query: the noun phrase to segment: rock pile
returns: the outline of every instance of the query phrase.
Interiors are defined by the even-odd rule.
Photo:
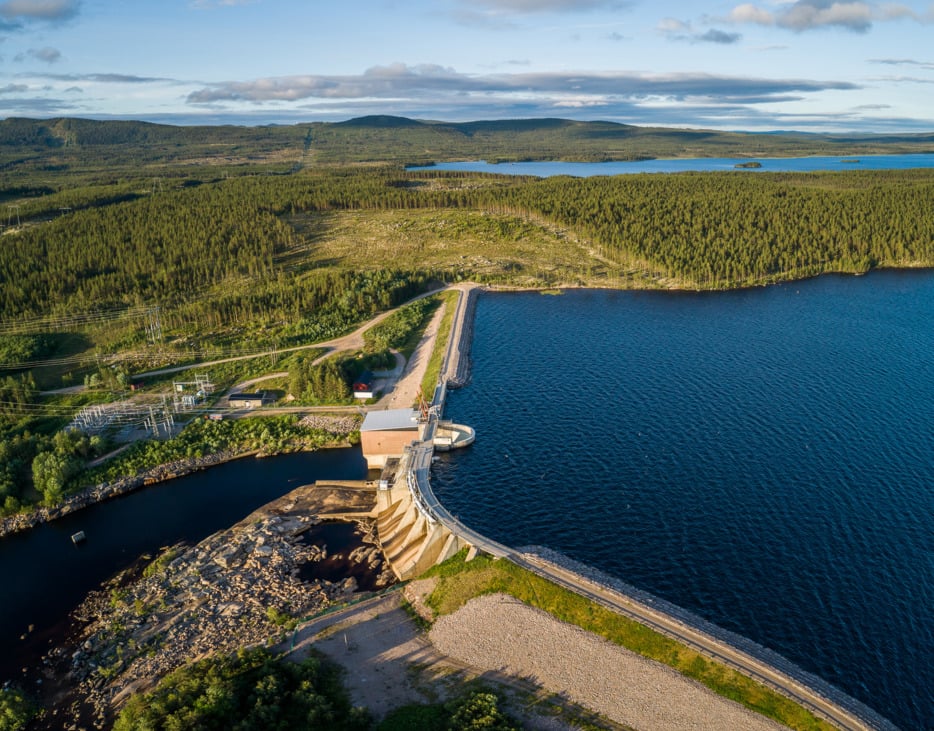
[[[345,436],[359,429],[362,419],[359,415],[355,414],[338,416],[313,413],[305,416],[300,420],[299,424],[304,427],[311,429],[317,429],[324,430],[332,434]]]
[[[322,519],[285,498],[276,503],[278,512],[260,511],[229,530],[219,532],[192,547],[171,549],[151,563],[139,579],[125,586],[118,582],[90,595],[73,616],[84,624],[74,648],[55,648],[46,659],[47,676],[68,674],[74,700],[68,710],[59,709],[75,728],[80,718],[91,719],[95,728],[109,727],[115,709],[133,693],[150,687],[165,674],[202,656],[234,652],[237,648],[281,641],[297,620],[351,598],[358,586],[353,577],[336,582],[300,580],[300,567],[327,556],[327,549],[303,543],[300,535]],[[362,544],[346,557],[367,566],[378,576],[377,585],[386,586],[394,581],[392,571],[384,562],[374,525],[368,520],[358,521]]]

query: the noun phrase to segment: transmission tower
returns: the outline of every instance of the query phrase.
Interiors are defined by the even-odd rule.
[[[11,204],[7,206],[8,210],[8,227],[12,226],[12,222],[15,214],[16,225],[18,228],[21,224],[20,213],[20,204]]]
[[[148,320],[147,331],[151,343],[155,345],[163,341],[163,334],[161,324],[160,307],[158,306],[148,308],[147,313]]]

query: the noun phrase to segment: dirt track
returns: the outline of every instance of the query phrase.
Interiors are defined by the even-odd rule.
[[[510,690],[523,687],[526,692],[550,697],[558,693],[571,705],[581,706],[609,720],[608,727],[658,731],[743,729],[747,731],[776,731],[783,727],[751,712],[669,669],[502,594],[478,597],[453,614],[437,620],[428,634],[421,632],[401,607],[399,593],[393,593],[307,624],[298,630],[293,657],[300,660],[311,646],[328,655],[345,669],[345,683],[355,704],[367,706],[378,719],[401,704],[443,701],[462,680],[480,676]],[[567,727],[556,718],[545,716],[523,702],[528,715],[522,719],[528,729],[558,729]]]

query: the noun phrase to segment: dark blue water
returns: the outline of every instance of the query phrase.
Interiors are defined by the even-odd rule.
[[[477,428],[477,441],[470,449],[445,455],[435,466],[431,481],[440,500],[464,522],[506,545],[545,544],[767,646],[847,692],[906,729],[933,728],[934,709],[934,272],[875,272],[864,277],[829,276],[781,286],[721,293],[570,291],[559,297],[532,293],[481,295],[476,312],[473,380],[467,388],[450,394],[445,416]]]
[[[0,681],[18,674],[22,666],[31,664],[53,636],[57,637],[68,612],[78,605],[87,593],[118,571],[132,564],[141,555],[180,541],[194,543],[241,520],[257,508],[302,485],[322,479],[363,479],[368,472],[359,447],[285,455],[267,459],[244,458],[182,477],[86,509],[31,530],[0,540],[0,586],[4,587],[0,607]],[[86,533],[87,542],[77,547],[71,544],[70,536],[81,529]],[[36,627],[24,641],[20,639],[31,623]]]
[[[814,156],[797,158],[691,158],[617,162],[538,162],[490,163],[479,161],[440,163],[427,167],[413,167],[412,170],[448,170],[545,177],[560,175],[580,177],[642,173],[669,173],[695,171],[712,171],[737,170],[736,165],[755,161],[761,164],[761,168],[744,168],[744,172],[797,172],[923,168],[934,168],[934,154],[914,154],[856,156],[852,157],[828,156]]]

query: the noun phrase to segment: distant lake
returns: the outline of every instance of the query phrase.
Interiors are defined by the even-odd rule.
[[[838,156],[816,156],[793,158],[700,158],[664,159],[624,162],[539,162],[489,163],[482,161],[439,163],[432,166],[408,168],[412,170],[435,170],[476,172],[543,177],[562,175],[578,177],[605,176],[642,173],[664,173],[718,171],[734,170],[738,172],[799,172],[925,168],[934,168],[934,153],[926,154],[875,155],[844,157]],[[761,168],[735,168],[738,164],[760,162]]]
[[[467,525],[509,546],[539,544],[554,548],[770,648],[855,697],[905,729],[931,729],[934,716],[934,271],[877,271],[861,277],[829,276],[771,287],[712,293],[570,290],[560,297],[529,293],[482,294],[477,304],[473,348],[473,381],[447,398],[446,418],[476,427],[477,442],[466,450],[441,455],[432,471],[432,486],[441,502]]]

